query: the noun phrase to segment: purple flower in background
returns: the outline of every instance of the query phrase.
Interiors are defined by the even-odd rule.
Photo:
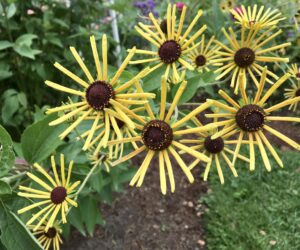
[[[155,6],[156,8],[157,3],[156,3],[152,0],[146,0],[144,1],[137,1],[134,3],[134,7],[139,8],[142,13],[143,16],[148,16],[151,11],[155,17],[158,17],[158,13],[155,10]]]
[[[180,13],[181,11],[182,13],[182,10],[185,5],[186,4],[182,2],[178,2],[176,3],[176,7]]]
[[[239,15],[243,15],[243,10],[241,6],[238,6],[234,8],[234,11]],[[236,20],[234,16],[231,14],[229,15],[231,15],[231,19],[234,20]]]

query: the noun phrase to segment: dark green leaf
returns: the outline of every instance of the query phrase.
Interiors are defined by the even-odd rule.
[[[12,212],[8,210],[0,199],[0,224],[1,234],[0,238],[3,245],[9,250],[21,249],[40,250],[42,249],[41,245],[38,242],[18,217]]]
[[[13,75],[11,71],[10,70],[10,66],[8,64],[1,62],[0,65],[0,80],[3,80],[12,76]]]
[[[15,43],[16,45],[21,46],[25,45],[29,47],[32,45],[32,40],[38,38],[38,36],[34,34],[24,34],[20,36],[16,39]]]
[[[13,150],[13,143],[11,138],[7,131],[0,125],[0,142],[1,146],[0,153],[0,177],[5,176],[9,171],[13,165],[15,156]]]
[[[30,163],[39,162],[47,158],[58,146],[62,144],[62,141],[57,136],[65,129],[64,125],[55,126],[51,126],[47,125],[57,116],[50,115],[26,128],[26,129],[22,135],[21,140],[22,151],[25,159]]]
[[[13,46],[13,44],[6,40],[2,40],[4,41],[0,41],[0,50],[4,50],[5,49]]]
[[[17,9],[16,8],[15,4],[13,3],[11,3],[7,8],[6,13],[7,11],[7,18],[9,19],[15,15]]]
[[[0,180],[0,196],[5,195],[10,195],[12,192],[11,187],[5,182]]]
[[[14,50],[20,55],[24,57],[30,58],[31,59],[35,59],[35,55],[39,54],[43,51],[33,49],[31,48],[27,45],[23,45],[19,46],[14,46]]]

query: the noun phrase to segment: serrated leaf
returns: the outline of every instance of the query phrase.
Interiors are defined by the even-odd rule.
[[[1,180],[0,181],[0,196],[4,195],[8,195],[12,194],[12,191],[10,185],[5,182]]]
[[[6,175],[10,170],[12,167],[14,163],[15,156],[13,150],[13,143],[11,138],[8,132],[0,125],[0,146],[1,144],[0,153],[0,177],[2,177]]]
[[[61,132],[65,129],[65,125],[51,126],[48,125],[51,121],[55,119],[56,115],[50,115],[26,128],[24,132],[21,137],[21,145],[24,158],[30,163],[40,162],[48,157],[57,147],[63,143],[58,137]]]
[[[29,231],[23,223],[13,212],[9,211],[2,201],[0,199],[0,224],[1,234],[0,238],[2,243],[8,250],[19,249],[42,250],[42,248],[38,241],[35,238]]]

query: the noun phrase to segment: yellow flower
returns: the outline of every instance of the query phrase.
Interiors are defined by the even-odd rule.
[[[57,222],[52,225],[54,226],[50,227],[46,232],[46,227],[47,221],[40,226],[38,227],[36,231],[33,232],[33,235],[38,238],[37,239],[43,247],[43,249],[48,250],[52,245],[52,249],[55,250],[60,250],[60,246],[63,242],[60,234],[62,233],[62,229],[59,226]],[[28,228],[32,230],[37,226],[34,225],[29,225]]]
[[[122,140],[117,140],[108,142],[108,145],[119,143],[134,142],[132,141],[139,142],[143,145],[127,155],[113,162],[112,165],[115,166],[122,162],[126,161],[139,154],[145,151],[147,152],[146,156],[142,164],[131,181],[129,185],[139,187],[142,185],[145,175],[154,156],[158,154],[159,161],[160,183],[162,193],[166,194],[167,190],[166,177],[166,168],[168,173],[170,183],[171,191],[175,192],[175,184],[172,167],[169,154],[173,156],[191,183],[195,180],[191,172],[176,150],[177,149],[182,150],[194,157],[198,158],[205,162],[210,162],[209,158],[203,154],[196,151],[186,146],[176,139],[182,135],[205,131],[216,127],[212,124],[195,128],[187,129],[179,129],[188,121],[197,114],[210,106],[209,102],[205,103],[194,110],[178,121],[174,121],[172,118],[173,113],[180,98],[188,82],[183,81],[178,89],[166,115],[166,107],[167,85],[165,77],[162,77],[162,82],[160,110],[158,117],[155,116],[149,104],[146,102],[145,107],[148,114],[148,120],[142,116],[136,116],[135,119],[140,123],[135,125],[139,131],[139,135],[131,138],[126,138]],[[137,83],[137,89],[141,89]]]
[[[203,13],[200,9],[197,14],[184,33],[182,32],[184,20],[186,15],[186,6],[183,7],[180,18],[178,28],[176,28],[176,5],[168,4],[167,15],[165,29],[158,22],[154,17],[152,13],[149,14],[149,17],[156,29],[156,32],[151,30],[148,26],[141,23],[135,27],[138,33],[144,38],[156,47],[156,51],[137,49],[135,54],[141,54],[154,57],[153,58],[134,61],[131,61],[130,64],[135,64],[155,62],[157,64],[152,67],[149,73],[165,65],[166,69],[165,74],[165,78],[168,79],[169,75],[172,75],[172,79],[179,79],[180,77],[177,71],[177,64],[188,70],[194,70],[194,67],[185,60],[186,54],[199,45],[198,43],[191,47],[188,47],[206,30],[207,26],[205,25],[198,29],[197,32],[188,38],[193,28]]]
[[[211,136],[219,130],[216,129],[211,131],[207,132],[206,131],[199,133],[199,138],[195,139],[185,139],[181,140],[182,143],[189,144],[196,144],[190,147],[191,148],[202,152],[207,155],[212,160],[206,164],[204,175],[204,179],[206,182],[212,165],[215,164],[221,184],[224,184],[224,177],[222,169],[220,162],[220,158],[222,158],[230,169],[235,177],[239,176],[238,175],[233,163],[232,163],[227,154],[234,155],[234,151],[231,150],[228,146],[236,143],[229,140],[230,134],[227,134],[221,137],[215,139],[211,139]],[[208,114],[207,116],[210,118],[214,118],[214,122],[217,122],[218,117],[223,115],[217,112],[214,114]],[[195,159],[191,164],[188,169],[192,169],[200,163],[201,159]],[[193,122],[199,127],[203,126],[201,122],[197,118],[193,118]],[[238,153],[237,157],[242,160],[249,163],[249,159],[239,154]]]
[[[283,163],[275,150],[265,135],[266,131],[284,141],[296,149],[300,151],[300,145],[291,139],[268,125],[266,124],[271,121],[294,122],[300,122],[300,118],[292,117],[287,117],[273,116],[272,112],[296,102],[300,100],[300,97],[298,97],[278,103],[269,107],[264,107],[267,105],[267,101],[274,91],[278,89],[291,75],[287,73],[278,80],[272,87],[268,89],[264,95],[262,94],[266,80],[267,69],[265,66],[261,77],[259,87],[253,100],[246,95],[244,87],[240,76],[240,87],[243,103],[240,105],[230,97],[224,91],[220,90],[219,93],[231,106],[222,103],[214,100],[213,105],[220,108],[227,113],[220,113],[220,118],[224,118],[224,121],[215,122],[214,124],[220,126],[226,126],[210,138],[214,139],[227,134],[234,135],[238,134],[237,144],[234,153],[233,164],[234,164],[242,143],[245,143],[249,145],[250,155],[250,170],[255,170],[255,152],[254,145],[258,145],[266,170],[271,171],[271,165],[268,158],[265,147],[265,145],[280,166],[283,167]],[[246,142],[242,140],[246,136],[247,138]]]
[[[214,35],[205,45],[205,35],[202,35],[202,38],[200,43],[198,47],[191,51],[188,55],[191,61],[191,63],[199,72],[206,71],[210,71],[210,66],[213,65],[219,66],[223,64],[221,63],[214,64],[210,61],[220,56],[216,55],[216,51],[220,49],[220,47],[216,45],[211,47],[211,45],[214,40]]]
[[[94,117],[94,121],[89,130],[83,147],[84,151],[88,149],[93,138],[96,129],[99,124],[103,124],[104,119],[105,131],[101,141],[101,146],[106,147],[107,142],[109,137],[111,128],[110,124],[114,124],[111,113],[116,114],[124,120],[129,127],[134,128],[134,124],[127,114],[127,105],[139,105],[144,104],[148,100],[138,100],[144,97],[150,98],[154,98],[156,94],[146,93],[129,93],[129,88],[137,81],[146,74],[149,69],[145,69],[130,80],[124,83],[120,83],[119,79],[122,73],[135,52],[135,48],[130,52],[119,68],[111,78],[108,77],[107,50],[107,39],[105,34],[102,38],[102,66],[101,66],[96,45],[95,37],[91,35],[90,41],[96,68],[97,74],[96,80],[92,75],[74,47],[70,47],[71,52],[85,74],[88,81],[82,79],[58,63],[55,63],[54,66],[68,76],[82,87],[84,91],[75,90],[50,81],[44,82],[49,86],[60,91],[80,97],[80,101],[54,108],[48,110],[48,114],[56,112],[64,111],[66,114],[51,122],[50,125],[57,125],[64,122],[69,119],[78,115],[78,117],[60,136],[61,140],[65,137],[72,131],[82,122],[92,115]],[[116,128],[112,126],[114,130]]]
[[[111,158],[106,154],[102,152],[99,152],[96,154],[92,152],[88,157],[91,162],[93,166],[101,166],[102,164],[104,165],[107,172],[110,172],[110,168],[112,163],[111,162]]]
[[[126,121],[115,112],[109,109],[104,109],[111,115],[110,118],[111,123],[110,126],[110,132],[106,140],[113,140],[117,139],[122,140],[123,138],[135,136],[136,134],[135,130],[131,127],[127,125]],[[96,126],[94,134],[96,135],[91,141],[88,148],[92,148],[92,152],[93,150],[96,157],[99,153],[103,145],[102,143],[106,131],[108,131],[104,129],[106,128],[105,123],[103,123]],[[123,149],[124,149],[123,145],[115,144],[117,145],[112,145],[108,146],[109,156],[110,159],[114,159],[123,156]],[[130,107],[122,106],[113,101],[111,102],[121,109],[125,110],[129,118],[131,119],[135,118],[131,115],[145,109],[143,106],[141,107],[130,109]],[[90,131],[86,131],[80,135],[77,139],[83,139],[87,137],[90,133]],[[96,120],[94,116],[90,116],[86,119]],[[133,141],[132,146],[137,147]]]
[[[70,183],[72,170],[73,166],[73,161],[70,162],[67,176],[65,176],[65,170],[64,155],[61,153],[60,158],[61,178],[59,178],[55,162],[54,156],[51,156],[51,162],[54,178],[49,175],[39,164],[35,163],[34,166],[47,180],[46,182],[32,173],[27,173],[28,177],[41,186],[42,190],[37,189],[23,186],[19,186],[19,189],[25,192],[18,192],[18,195],[22,197],[31,198],[42,200],[38,202],[19,210],[17,214],[21,214],[35,208],[41,207],[40,211],[32,216],[32,218],[25,225],[30,225],[36,221],[41,217],[38,223],[33,230],[36,231],[46,220],[48,221],[45,228],[45,231],[52,227],[60,211],[63,224],[67,222],[66,217],[69,205],[77,207],[77,203],[71,199],[73,193],[76,188],[80,183],[80,180],[72,184]]]
[[[300,68],[297,67],[297,64],[292,64],[292,68],[289,69],[289,71],[295,79],[296,79],[297,83],[293,82],[291,88],[286,88],[285,91],[284,95],[287,99],[291,99],[300,96]],[[298,102],[294,102],[296,103],[292,103],[289,108],[291,110],[296,111],[298,104]]]
[[[217,80],[232,73],[230,87],[235,88],[234,92],[237,94],[239,88],[238,79],[241,75],[245,88],[246,86],[247,73],[258,88],[259,83],[255,75],[256,74],[261,76],[263,68],[260,63],[288,62],[290,59],[274,56],[267,56],[266,54],[280,49],[290,45],[290,43],[285,43],[274,46],[269,46],[265,48],[262,47],[280,34],[283,30],[280,30],[271,35],[269,34],[274,28],[273,26],[256,38],[257,31],[250,30],[246,31],[242,26],[240,42],[231,27],[229,29],[229,35],[224,28],[222,30],[230,45],[230,47],[216,40],[215,41],[222,49],[216,52],[220,57],[220,58],[212,60],[213,63],[221,63],[225,64],[214,72],[221,74],[215,79]],[[268,70],[267,71],[267,75],[277,80],[278,78],[275,74]],[[274,83],[267,76],[266,81],[270,83]]]
[[[234,17],[237,23],[248,29],[258,30],[273,27],[277,25],[279,21],[286,19],[286,18],[282,16],[278,9],[271,10],[271,8],[269,8],[264,12],[265,7],[263,6],[260,7],[258,11],[257,6],[256,4],[255,4],[252,9],[249,5],[247,8],[247,11],[244,5],[241,6],[242,10],[241,11],[233,9],[231,10],[230,11]]]
[[[221,10],[222,11],[224,12],[229,11],[236,5],[236,1],[234,0],[222,0],[219,6]]]

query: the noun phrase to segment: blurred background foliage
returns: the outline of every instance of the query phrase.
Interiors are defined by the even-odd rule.
[[[75,172],[74,178],[84,179],[91,167],[86,153],[81,151],[81,142],[74,143],[76,134],[62,142],[57,141],[57,135],[61,128],[59,126],[50,130],[48,126],[49,118],[45,118],[44,112],[47,107],[57,105],[67,100],[65,96],[45,86],[44,81],[48,80],[69,85],[73,84],[68,78],[61,74],[53,67],[53,63],[57,61],[80,76],[82,72],[69,51],[69,46],[75,46],[84,58],[89,69],[94,70],[89,38],[93,33],[98,41],[105,32],[108,36],[109,42],[109,62],[112,70],[118,67],[118,60],[123,59],[127,54],[126,49],[136,45],[140,47],[150,46],[139,37],[134,29],[134,25],[141,21],[147,21],[145,17],[152,10],[157,17],[164,18],[166,7],[169,1],[151,0],[140,1],[124,0],[107,1],[101,0],[1,0],[0,11],[0,122],[10,135],[9,141],[13,144],[15,154],[30,163],[34,158],[43,161],[45,165],[49,164],[46,159],[54,151],[65,154],[68,160],[74,159],[79,170]],[[103,201],[109,203],[113,201],[113,192],[122,192],[122,184],[129,181],[135,170],[124,164],[108,173],[99,169],[92,177],[83,191],[79,199],[79,209],[73,209],[70,215],[70,222],[64,230],[66,236],[70,230],[70,225],[74,226],[84,235],[92,235],[96,224],[102,225],[106,223],[98,212],[98,204]],[[215,35],[219,40],[225,41],[220,31],[223,26],[227,27],[235,23],[227,9],[244,4],[250,5],[250,1],[199,1],[190,0],[184,1],[188,6],[188,19],[192,19],[199,9],[203,9],[204,13],[198,27],[207,23],[206,38]],[[295,0],[290,1],[276,0],[258,0],[251,3],[263,4],[269,7],[278,8],[287,19],[279,24],[283,31],[277,42],[291,42],[292,46],[280,52],[280,56],[289,57],[291,62],[299,62],[300,42],[299,28],[294,22],[300,19],[299,3]],[[189,86],[180,102],[189,102],[195,99],[199,102],[209,97],[218,98],[217,91],[219,82],[215,82],[213,73],[200,74],[196,72],[192,72],[187,75]],[[148,91],[159,92],[161,71],[157,71],[144,79],[144,88]],[[120,38],[121,53],[115,53],[118,44],[113,37],[111,24],[112,20],[109,10],[115,10],[117,14],[117,21]],[[6,205],[14,211],[18,208],[23,206],[25,201],[15,200],[11,197],[6,199]],[[286,65],[277,65],[273,70],[281,76],[285,69]],[[140,70],[142,66],[131,66],[126,70],[134,73]],[[278,91],[274,98],[282,98],[282,91]],[[28,162],[16,167],[29,168]],[[33,145],[32,138],[36,138],[40,144]],[[37,150],[42,146],[47,148],[44,153]],[[86,211],[92,211],[89,216],[85,216]],[[20,183],[12,181],[15,187]],[[176,86],[171,93],[175,94]]]

